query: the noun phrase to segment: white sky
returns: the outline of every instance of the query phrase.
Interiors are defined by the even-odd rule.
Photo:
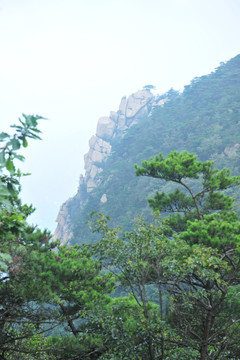
[[[88,150],[88,141],[95,132],[98,118],[109,114],[110,110],[117,110],[122,96],[129,95],[148,84],[156,85],[158,94],[165,92],[172,88],[180,90],[194,78],[211,72],[223,61],[229,60],[240,52],[240,0],[0,0],[0,107],[1,131],[7,131],[10,124],[14,124],[22,113],[30,114],[34,113],[47,117],[49,121],[42,121],[43,141],[31,143],[29,148],[25,151],[26,161],[22,169],[33,174],[23,180],[23,198],[28,203],[32,203],[38,209],[32,220],[42,227],[55,228],[55,221],[60,205],[77,191],[79,175],[84,172],[83,156]]]

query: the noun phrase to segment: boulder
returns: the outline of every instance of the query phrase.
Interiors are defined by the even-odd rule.
[[[92,150],[91,155],[91,162],[96,163],[101,163],[105,157],[105,156],[102,152],[94,150]]]
[[[107,202],[107,198],[106,194],[103,194],[100,200],[101,203],[106,203]]]
[[[101,173],[103,170],[103,169],[95,165],[92,165],[92,166],[89,173],[89,177],[91,178],[95,178],[97,174]]]
[[[231,147],[226,147],[224,151],[224,155],[227,157],[233,158],[231,157],[236,157],[240,148],[240,144],[237,143]]]
[[[101,117],[98,121],[96,135],[101,138],[105,140],[111,138],[114,132],[116,124],[115,123],[111,118],[107,117]]]
[[[110,154],[111,150],[111,144],[109,142],[105,141],[102,139],[96,136],[92,136],[89,142],[90,149],[104,153]]]
[[[141,109],[154,97],[152,93],[147,90],[141,90],[129,96],[127,103],[126,112],[126,117],[129,118],[134,117],[139,111]]]
[[[95,179],[90,178],[87,182],[87,192],[91,192],[97,185],[95,181],[93,180]]]

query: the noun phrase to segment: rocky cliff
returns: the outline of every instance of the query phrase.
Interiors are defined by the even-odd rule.
[[[124,135],[130,127],[138,122],[138,120],[149,115],[154,105],[163,105],[166,99],[162,99],[158,101],[156,97],[147,89],[143,89],[133,94],[128,97],[124,96],[121,100],[119,108],[117,112],[111,111],[109,116],[104,116],[99,119],[97,124],[96,135],[92,136],[89,142],[89,151],[84,157],[85,176],[81,175],[79,185],[78,191],[75,197],[77,198],[79,210],[84,207],[84,206],[88,200],[88,194],[101,183],[101,177],[100,175],[103,170],[104,162],[111,153],[112,149],[112,142],[118,137],[123,137]],[[57,219],[57,227],[53,238],[59,238],[63,244],[71,240],[72,234],[70,224],[70,218],[68,210],[68,204],[73,199],[68,199],[61,207]],[[103,194],[100,201],[103,203],[107,202],[107,198],[106,194]]]
[[[110,116],[100,118],[97,124],[96,134],[89,140],[89,150],[85,157],[85,176],[81,175],[79,187],[76,195],[63,204],[58,215],[58,226],[54,236],[72,244],[90,243],[98,240],[98,235],[90,230],[86,222],[89,213],[94,210],[111,217],[110,226],[120,226],[125,230],[131,230],[137,215],[150,221],[152,214],[146,199],[152,198],[156,190],[166,192],[172,191],[171,186],[156,179],[135,176],[134,164],[141,164],[142,159],[148,159],[161,152],[165,156],[172,151],[187,151],[195,153],[201,161],[213,160],[217,168],[221,169],[225,167],[229,168],[235,176],[240,174],[240,98],[239,94],[240,72],[240,54],[226,63],[223,63],[213,72],[200,78],[196,78],[180,93],[172,89],[162,96],[153,96],[150,85],[128,97],[122,97],[118,111],[110,112]],[[235,199],[234,208],[240,215],[240,194],[238,188],[229,190],[229,194]]]

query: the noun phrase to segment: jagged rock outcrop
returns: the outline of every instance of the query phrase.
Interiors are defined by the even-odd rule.
[[[107,201],[107,197],[105,193],[104,193],[101,198],[100,201],[102,203],[108,202]]]
[[[59,239],[61,240],[61,244],[67,243],[72,237],[72,233],[70,229],[70,220],[68,212],[68,204],[69,200],[66,201],[66,202],[62,204],[57,217],[56,221],[58,224],[54,234],[54,239]]]
[[[223,155],[231,158],[236,157],[238,152],[240,149],[240,144],[237,143],[231,147],[226,147],[223,153]]]
[[[142,159],[148,159],[161,151],[165,155],[172,151],[187,151],[195,153],[202,162],[208,159],[215,161],[216,168],[229,167],[234,176],[240,173],[239,102],[240,55],[217,68],[215,72],[193,80],[190,84],[185,86],[182,93],[171,89],[163,95],[155,96],[151,93],[153,86],[148,85],[128,97],[124,96],[121,100],[119,107],[116,111],[111,111],[109,115],[99,119],[95,135],[89,140],[89,150],[85,156],[85,174],[81,176],[77,194],[70,199],[61,207],[57,221],[58,226],[54,236],[61,238],[62,242],[77,243],[90,243],[98,240],[101,236],[91,232],[86,223],[87,215],[93,210],[110,216],[111,220],[110,226],[114,227],[120,225],[125,231],[132,228],[133,220],[139,215],[150,220],[151,212],[145,200],[152,197],[155,190],[171,191],[171,186],[150,178],[136,178],[134,172],[134,163],[141,163]],[[232,189],[235,199],[234,208],[240,215],[240,193]],[[129,129],[133,124],[137,124],[136,128]]]
[[[112,141],[117,137],[123,137],[129,127],[135,124],[143,117],[149,115],[154,105],[163,105],[166,99],[161,100],[161,104],[148,89],[143,89],[133,94],[128,97],[124,96],[121,100],[118,112],[111,111],[109,117],[105,116],[100,118],[97,124],[96,135],[92,136],[89,142],[89,151],[84,157],[85,176],[81,175],[77,196],[79,203],[79,208],[83,207],[87,200],[87,194],[91,192],[101,181],[100,175],[103,170],[102,167],[103,163],[111,153],[112,147]],[[56,222],[57,221],[58,224],[53,238],[60,238],[62,243],[68,242],[71,238],[72,234],[70,228],[70,222],[67,209],[68,205],[68,201],[61,206]],[[103,194],[100,201],[102,203],[106,202],[107,200],[106,194]]]
[[[147,105],[149,102],[153,97],[152,93],[148,90],[142,90],[129,96],[128,101],[127,99],[125,110],[125,114],[126,118],[134,118],[141,109],[142,115],[147,115],[148,111],[148,109]]]
[[[109,140],[112,138],[115,128],[115,123],[111,117],[101,117],[98,121],[96,135],[100,138],[107,140]]]
[[[111,153],[112,145],[111,143],[114,138],[123,136],[128,128],[137,122],[138,119],[147,115],[152,107],[154,96],[149,90],[141,90],[129,96],[129,98],[123,97],[120,103],[119,109],[117,112],[111,111],[109,117],[101,117],[98,121],[97,126],[96,135],[92,136],[89,142],[90,151],[84,156],[85,167],[86,173],[83,181],[86,183],[87,192],[91,192],[99,183],[99,178],[98,176],[102,170],[101,164]]]

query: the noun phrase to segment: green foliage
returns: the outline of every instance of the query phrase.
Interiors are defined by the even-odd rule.
[[[189,178],[198,179],[200,174],[203,170],[203,163],[196,160],[197,156],[186,151],[181,153],[174,151],[167,155],[166,159],[160,154],[151,159],[149,162],[145,160],[142,163],[142,168],[136,165],[135,164],[136,172],[137,176],[142,175],[149,176],[174,182],[181,183],[182,179]]]
[[[5,141],[5,145],[2,151],[2,158],[0,179],[3,185],[2,198],[5,197],[0,206],[0,357],[6,360],[10,360],[18,358],[31,360],[36,359],[69,359],[83,356],[90,359],[95,358],[91,355],[100,345],[99,339],[102,340],[98,333],[88,336],[82,341],[82,334],[88,332],[88,325],[91,312],[97,307],[106,306],[110,301],[109,295],[113,290],[116,278],[110,273],[102,274],[100,262],[93,258],[86,248],[60,246],[59,241],[53,242],[50,234],[47,230],[41,231],[36,227],[28,226],[27,217],[33,210],[32,206],[22,205],[19,197],[21,172],[15,168],[14,160],[19,159],[25,159],[17,153],[21,146],[26,147],[28,138],[39,139],[37,125],[37,121],[42,117],[24,116],[24,121],[20,120],[21,125],[13,126],[17,132],[12,136],[5,133],[0,134],[0,139]]]
[[[215,161],[215,165],[218,169],[229,168],[233,175],[238,175],[240,171],[240,156],[238,146],[240,139],[239,125],[240,113],[239,83],[240,79],[240,54],[210,74],[193,80],[191,84],[185,88],[182,94],[172,90],[158,98],[169,98],[163,106],[153,107],[151,116],[138,120],[138,123],[130,128],[122,139],[115,138],[112,142],[112,154],[103,165],[103,171],[99,176],[100,183],[94,191],[88,193],[83,189],[67,205],[74,236],[73,243],[95,241],[99,238],[92,235],[86,223],[87,215],[94,210],[111,216],[111,222],[113,226],[121,225],[125,230],[133,228],[133,220],[139,214],[151,222],[151,212],[148,206],[147,199],[152,198],[155,191],[167,193],[174,192],[174,185],[155,178],[147,179],[141,176],[136,178],[133,167],[135,163],[140,164],[143,159],[148,159],[161,152],[165,158],[172,151],[182,152],[186,151],[197,154],[199,160],[204,161],[208,160]],[[240,213],[240,192],[233,188],[226,193],[235,199],[234,210]],[[107,197],[107,202],[103,204],[99,201],[104,193]],[[79,196],[84,200],[84,204],[79,205]]]
[[[46,340],[48,351],[56,360],[60,360],[67,359],[65,360],[76,359],[83,359],[92,360],[99,359],[104,349],[102,338],[100,335],[93,334],[85,332],[87,333],[77,335],[76,337],[71,335],[66,335],[62,334],[59,336],[49,336]]]
[[[233,359],[240,350],[235,345],[234,333],[239,331],[238,321],[240,313],[239,302],[238,298],[232,297],[232,288],[239,285],[240,265],[239,259],[240,233],[240,224],[237,214],[232,211],[233,199],[226,195],[218,192],[240,184],[240,176],[231,176],[229,169],[218,170],[213,167],[214,163],[209,161],[199,162],[194,154],[171,152],[165,159],[161,154],[150,160],[142,162],[142,167],[136,166],[137,175],[155,177],[176,183],[183,188],[184,193],[178,189],[167,195],[163,193],[157,193],[154,199],[150,200],[150,204],[155,208],[171,212],[179,212],[183,214],[181,217],[173,215],[165,218],[165,222],[172,225],[181,221],[181,226],[176,226],[174,239],[170,241],[169,255],[162,263],[168,291],[170,295],[169,300],[171,311],[168,322],[181,340],[181,346],[194,349],[199,352],[199,359],[218,359],[219,355]],[[197,187],[191,180],[197,179]],[[229,299],[235,310],[234,312],[229,304]],[[215,214],[213,210],[219,210]],[[222,339],[227,339],[227,343]]]
[[[12,339],[16,339],[14,342],[15,348],[11,348],[11,345],[4,355],[4,359],[11,360],[55,360],[56,358],[52,355],[47,353],[43,350],[47,345],[47,340],[42,334],[38,334],[38,329],[32,325],[34,324],[26,324],[20,325],[16,329],[12,331],[11,336],[12,334]],[[23,334],[28,334],[28,336],[24,338]]]
[[[21,209],[16,215],[16,210],[11,206],[15,205],[20,206],[20,202],[17,196],[20,186],[19,178],[23,175],[27,175],[21,173],[20,169],[16,169],[14,161],[17,160],[23,161],[24,157],[16,152],[22,147],[27,147],[27,138],[40,139],[39,135],[40,131],[37,127],[39,119],[44,119],[40,116],[35,116],[31,115],[27,116],[23,114],[24,120],[19,119],[20,125],[13,125],[12,127],[16,129],[16,133],[12,136],[4,132],[0,133],[0,142],[3,143],[0,152],[0,208],[3,212],[0,214],[1,220],[1,236],[4,232],[4,228],[7,220],[7,227],[15,228],[15,231],[17,226],[21,227],[20,223],[22,219]],[[2,245],[1,243],[0,254],[0,271],[6,271],[10,262],[11,264],[11,256],[7,253],[2,253]],[[13,212],[11,220],[8,216],[7,213],[4,209]],[[9,236],[9,230],[7,229],[7,233]]]
[[[111,300],[107,294],[113,291],[115,280],[111,273],[105,274],[101,274],[101,268],[97,260],[93,260],[85,248],[81,249],[75,246],[70,249],[62,245],[57,253],[51,253],[51,259],[47,258],[43,260],[45,271],[41,273],[35,281],[37,287],[44,281],[50,288],[48,303],[52,305],[54,311],[51,317],[51,324],[56,323],[64,328],[64,332],[60,331],[55,335],[51,334],[46,341],[46,351],[54,355],[58,359],[85,358],[94,359],[96,358],[87,355],[95,352],[99,354],[98,348],[103,349],[102,338],[95,329],[91,328],[91,321],[92,313],[97,308],[104,308]],[[92,332],[88,333],[90,328]],[[47,298],[45,295],[45,302]]]
[[[105,353],[98,358],[106,360],[109,359],[145,359],[160,358],[161,350],[161,340],[163,331],[167,337],[168,331],[165,324],[160,318],[157,306],[152,303],[148,303],[148,319],[146,316],[143,309],[131,295],[130,297],[120,297],[112,300],[106,309],[100,311],[98,316],[95,320],[97,325],[105,340]]]
[[[239,251],[239,222],[237,216],[233,212],[217,214],[206,215],[203,220],[197,219],[193,222],[189,222],[187,230],[169,240],[167,236],[169,232],[166,219],[162,222],[156,219],[154,223],[148,224],[141,219],[136,222],[135,229],[130,232],[125,232],[119,237],[119,229],[109,228],[107,224],[108,218],[99,214],[94,222],[95,229],[102,234],[101,241],[90,246],[98,257],[103,266],[117,277],[120,288],[124,287],[130,292],[132,305],[126,299],[116,298],[115,304],[128,307],[120,310],[114,303],[109,302],[110,315],[108,309],[103,311],[101,329],[108,341],[109,348],[102,359],[117,359],[117,354],[121,354],[121,358],[141,359],[170,359],[178,356],[183,360],[188,352],[191,359],[205,359],[215,352],[213,359],[217,359],[219,352],[235,357],[239,350],[235,345],[235,339],[232,334],[239,331],[237,323],[240,313],[238,290],[236,286],[240,272]],[[221,239],[221,244],[215,245],[214,231]],[[205,339],[207,326],[210,330],[207,339]],[[228,343],[227,347],[223,338],[228,338]],[[125,344],[131,344],[131,352]],[[131,313],[132,306],[137,308]],[[220,231],[225,228],[225,233]],[[157,291],[158,296],[153,294]]]
[[[225,252],[234,247],[236,252],[239,253],[240,251],[240,223],[236,213],[232,212],[223,212],[219,213],[215,213],[210,215],[205,215],[203,221],[196,220],[194,221],[189,221],[187,228],[187,230],[181,233],[180,237],[185,240],[192,244],[197,243],[217,248]]]
[[[151,85],[147,85],[143,86],[143,89],[148,90],[156,89],[155,88],[155,86],[150,84]]]
[[[0,357],[6,360],[19,359],[65,360],[70,359],[140,359],[144,360],[197,359],[202,360],[235,359],[239,357],[240,276],[239,245],[240,228],[238,215],[232,210],[239,207],[239,198],[234,187],[240,184],[239,169],[239,153],[228,149],[240,143],[239,134],[236,129],[239,124],[239,98],[238,85],[240,56],[223,65],[213,74],[193,81],[182,94],[172,91],[167,92],[168,101],[164,106],[153,109],[151,117],[131,128],[124,138],[112,144],[114,153],[108,160],[101,176],[102,184],[89,195],[81,188],[85,206],[84,211],[99,210],[113,215],[112,227],[108,225],[109,216],[97,215],[93,221],[93,230],[99,239],[98,243],[80,247],[76,245],[69,248],[51,240],[51,233],[27,225],[27,217],[33,210],[31,206],[22,205],[18,197],[21,171],[16,169],[15,160],[23,160],[18,150],[28,145],[28,138],[39,139],[37,121],[42,117],[26,116],[15,127],[16,133],[12,136],[6,133],[0,133],[0,140],[3,144],[0,155]],[[74,198],[70,203],[70,212],[74,225],[75,242],[79,241],[79,234],[83,235],[82,242],[87,238],[83,225],[85,218],[79,220],[78,199]],[[155,216],[151,222],[139,218],[134,221],[135,215],[142,209],[142,215],[150,215],[145,198],[153,197],[153,192],[160,189],[150,203],[155,210]],[[138,177],[134,176],[133,164],[145,158],[149,158],[160,151],[158,155],[136,167]],[[103,205],[99,201],[104,192],[109,200]],[[118,222],[125,227],[123,231],[115,227]],[[221,170],[214,168],[214,159]],[[232,163],[233,177],[228,167]],[[164,214],[163,218],[158,217],[159,210]],[[135,141],[137,135],[142,143]],[[130,229],[129,218],[132,222]]]
[[[121,358],[138,359],[154,359],[163,358],[163,354],[167,351],[166,346],[171,336],[171,330],[166,322],[167,310],[167,294],[163,289],[163,284],[166,280],[166,267],[164,264],[168,263],[172,247],[171,242],[166,236],[169,232],[169,228],[161,222],[157,217],[153,223],[147,224],[142,218],[136,221],[134,230],[125,232],[122,235],[117,228],[110,229],[107,224],[108,218],[102,215],[92,214],[97,216],[93,221],[94,229],[102,234],[101,240],[97,243],[89,246],[95,255],[99,257],[99,261],[106,270],[114,273],[117,278],[120,289],[125,288],[127,292],[131,294],[129,300],[126,298],[118,298],[111,302],[105,313],[103,313],[103,331],[107,331],[105,337],[110,343],[110,348],[104,356],[103,359],[117,358],[117,354],[121,354]],[[110,308],[110,315],[108,312]],[[155,304],[151,301],[154,300]]]
[[[18,187],[20,186],[19,179],[22,175],[28,175],[21,173],[20,169],[16,169],[14,161],[17,160],[23,161],[25,157],[21,155],[17,152],[22,146],[27,148],[28,144],[27,139],[41,139],[39,135],[42,132],[37,128],[39,119],[45,119],[41,116],[27,115],[23,114],[24,121],[19,118],[20,125],[10,126],[16,130],[15,135],[10,135],[4,132],[0,133],[0,142],[3,143],[0,152],[0,206],[4,206],[9,208],[13,202],[14,197],[14,193],[19,190]]]
[[[142,167],[135,165],[136,173],[137,176],[147,176],[166,180],[180,185],[184,191],[180,191],[178,188],[172,193],[167,194],[156,192],[154,199],[149,199],[149,204],[153,209],[171,213],[178,212],[185,214],[185,220],[191,220],[196,216],[202,221],[203,215],[218,210],[231,210],[233,207],[233,198],[216,191],[222,191],[240,184],[240,176],[231,176],[230,170],[225,168],[220,170],[213,167],[213,161],[204,161],[206,162],[197,161],[197,156],[185,151],[181,153],[174,151],[164,158],[162,154],[156,156],[148,161],[142,161]],[[198,180],[196,186],[193,182],[189,187],[189,181],[201,178],[201,187]],[[173,227],[173,217],[170,217],[171,224]],[[196,189],[195,193],[192,188]]]
[[[228,169],[216,170],[212,161],[198,161],[196,155],[185,152],[179,153],[174,151],[165,158],[161,155],[142,163],[144,167],[136,167],[138,175],[145,175],[176,183],[185,191],[178,188],[172,193],[158,193],[158,206],[171,214],[162,219],[157,216],[152,224],[138,218],[132,231],[121,232],[119,228],[112,228],[108,226],[109,217],[93,213],[93,230],[101,234],[101,240],[94,244],[88,246],[106,271],[114,274],[117,279],[118,290],[115,296],[124,289],[131,298],[117,298],[110,302],[102,311],[98,309],[94,324],[104,336],[106,349],[101,359],[114,359],[119,356],[124,359],[170,359],[174,358],[185,359],[188,353],[188,358],[206,360],[210,358],[216,360],[221,356],[230,359],[237,358],[240,349],[236,342],[239,326],[240,307],[239,294],[240,263],[239,259],[240,231],[240,224],[237,214],[232,211],[233,199],[220,192],[239,184],[239,176],[232,177]],[[125,345],[131,343],[131,350]],[[99,315],[102,320],[99,324]]]
[[[1,224],[2,224],[0,237],[1,241],[1,251],[7,254],[11,257],[11,261],[6,261],[7,268],[3,269],[0,280],[0,342],[1,356],[5,356],[6,353],[13,354],[29,354],[29,359],[31,359],[30,354],[34,351],[28,349],[28,340],[40,332],[41,324],[47,323],[50,313],[49,309],[45,311],[43,303],[47,298],[48,291],[50,287],[42,281],[40,287],[36,288],[35,279],[43,275],[36,270],[34,254],[38,253],[38,270],[42,267],[41,258],[42,253],[50,255],[55,244],[50,242],[50,234],[46,231],[43,232],[27,225],[24,214],[21,216],[18,209],[14,213],[13,208],[10,214],[5,211],[1,212]],[[35,330],[33,333],[33,328],[28,324],[32,324]]]

